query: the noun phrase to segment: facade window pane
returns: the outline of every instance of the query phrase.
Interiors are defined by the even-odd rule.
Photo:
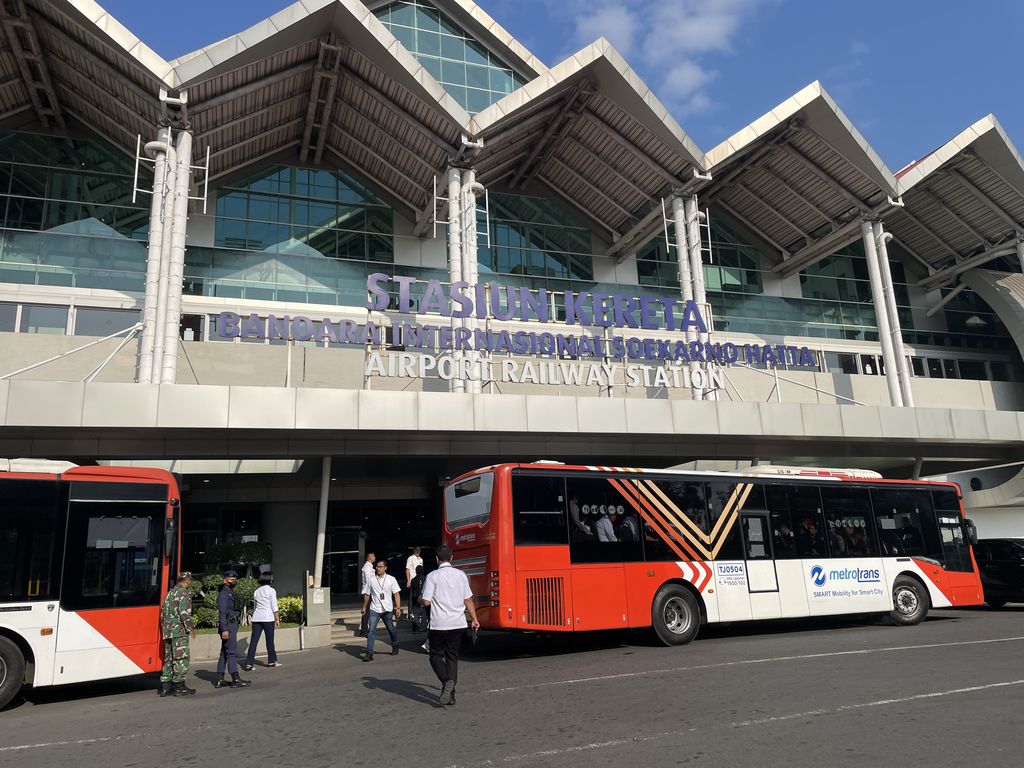
[[[20,333],[62,334],[66,333],[68,311],[68,307],[41,305],[23,305],[21,318]]]
[[[137,310],[122,310],[79,307],[75,311],[75,326],[74,335],[104,337],[131,327],[139,321],[141,313]]]
[[[569,214],[545,198],[505,194],[490,194],[490,211],[491,249],[481,246],[478,252],[479,262],[491,271],[508,274],[583,280],[592,280],[590,236],[589,230]],[[481,216],[481,228],[485,224]]]
[[[376,16],[462,107],[472,114],[482,111],[526,82],[525,78],[515,73],[496,56],[464,30],[452,19],[439,11],[426,0],[400,0],[373,11]]]
[[[0,332],[14,332],[16,328],[17,305],[10,303],[0,303]]]

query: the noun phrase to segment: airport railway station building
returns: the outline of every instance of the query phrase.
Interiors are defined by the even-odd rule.
[[[701,149],[619,53],[603,38],[548,67],[469,0],[301,0],[245,31],[167,62],[91,0],[13,0],[0,8],[0,456],[167,467],[184,478],[184,565],[200,571],[218,543],[269,542],[280,587],[298,590],[304,570],[318,570],[334,594],[351,592],[366,548],[393,555],[437,542],[444,480],[488,463],[546,459],[591,465],[733,468],[756,463],[873,468],[888,477],[955,478],[982,536],[1024,535],[1024,161],[994,116],[964,115],[965,130],[928,155],[892,172],[819,82],[803,88],[714,148]]]

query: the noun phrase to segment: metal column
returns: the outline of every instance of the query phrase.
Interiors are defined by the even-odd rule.
[[[684,200],[680,197],[675,195],[672,199],[672,212],[681,296],[684,305],[688,302],[694,300],[689,253]],[[688,328],[685,333],[688,347],[693,342],[698,340],[697,334],[692,328]],[[703,389],[691,385],[691,397],[695,400],[703,400]],[[692,382],[694,372],[698,365],[691,360],[689,367]]]
[[[180,325],[183,283],[183,277],[191,171],[192,147],[192,136],[188,130],[179,132],[176,147],[177,162],[174,193],[171,208],[171,248],[169,253],[168,286],[166,310],[164,349],[159,379],[154,371],[154,380],[163,383],[176,383],[177,361],[180,336]]]
[[[887,251],[887,242],[892,238],[892,234],[886,232],[881,220],[873,223],[880,274],[886,301],[893,351],[898,365],[897,372],[904,406],[910,407],[914,405],[911,387],[911,375],[910,368],[904,347],[890,264]]]
[[[154,170],[146,269],[144,302],[142,315],[143,329],[140,339],[135,380],[140,383],[151,383],[152,373],[155,337],[157,330],[157,315],[162,255],[164,216],[164,199],[168,192],[167,163],[167,151],[171,144],[171,129],[165,126],[158,129],[157,140],[146,144],[145,151],[154,155]]]
[[[332,459],[329,455],[322,458],[322,471],[315,553],[313,587],[319,589],[322,585],[322,579],[325,550],[325,544],[328,506],[332,466]]]
[[[461,216],[462,202],[461,173],[459,169],[452,167],[448,169],[448,241],[450,285],[464,280],[462,265],[462,229]],[[456,376],[452,380],[452,392],[465,392],[465,383],[461,376],[461,367],[463,355],[461,350],[453,349],[452,358],[457,368]],[[464,324],[464,318],[452,318],[453,331]]]
[[[873,299],[885,370],[885,377],[891,404],[895,406],[903,406],[903,402],[898,373],[898,363],[893,349],[887,304],[883,289],[876,246],[875,233],[872,222],[865,220],[861,224],[861,230]]]
[[[1024,233],[1017,232],[1016,249],[1018,260],[1022,270],[1024,270]]]
[[[694,300],[706,321],[708,316],[705,310],[707,303],[702,256],[702,247],[700,231],[700,216],[696,195],[685,198],[684,207],[687,230],[687,243]],[[706,350],[706,345],[709,339],[707,332],[699,332],[698,337],[702,348]],[[717,393],[711,390],[703,392],[703,399],[717,400]],[[703,366],[708,382],[710,382],[710,363],[705,362]]]
[[[462,250],[463,278],[469,285],[469,291],[475,295],[478,278],[478,269],[477,250],[478,244],[476,207],[476,196],[478,188],[483,189],[476,180],[475,171],[471,168],[463,171],[462,186],[462,213],[463,235]],[[481,355],[476,349],[465,352],[470,362],[469,369],[471,373],[467,381],[467,392],[480,393],[482,389]],[[466,325],[472,334],[471,338],[475,346],[475,332],[479,322],[475,317],[466,318]],[[479,314],[481,308],[477,306],[475,314]]]
[[[161,255],[159,270],[155,327],[152,362],[149,381],[159,383],[161,378],[162,364],[166,332],[166,309],[169,283],[170,253],[173,228],[170,213],[171,209],[168,205],[168,198],[174,196],[177,167],[177,160],[175,148],[168,141],[165,162],[168,195],[164,194],[163,211],[163,225],[161,235]]]

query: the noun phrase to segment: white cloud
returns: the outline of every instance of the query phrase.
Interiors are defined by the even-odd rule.
[[[561,0],[559,11],[572,14],[576,24],[573,39],[577,49],[599,37],[606,37],[625,56],[633,60],[634,66],[646,73],[645,78],[660,98],[672,109],[682,114],[695,114],[710,111],[715,105],[704,89],[715,77],[716,71],[705,62],[709,55],[731,51],[739,30],[764,0]]]

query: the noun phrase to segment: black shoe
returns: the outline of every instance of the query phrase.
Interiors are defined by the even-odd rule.
[[[368,653],[362,658],[363,662],[372,662],[373,660],[373,655],[372,653]]]
[[[251,685],[251,681],[245,680],[241,678],[238,673],[232,674],[232,679],[229,685],[232,688],[248,687],[247,686]]]
[[[454,689],[454,685],[450,680],[444,682],[438,698],[438,703],[443,705],[451,703],[451,694]]]
[[[161,686],[159,692],[159,697],[165,697],[171,695],[173,691],[173,684],[170,682],[165,682],[161,681]]]
[[[395,656],[399,654],[399,649],[397,646],[393,646],[391,652],[391,656]]]
[[[184,681],[178,683],[174,683],[173,696],[180,697],[190,696],[196,694],[196,690],[188,687]]]
[[[230,687],[230,683],[222,677],[219,677],[214,684],[214,688],[217,689],[223,688]]]

